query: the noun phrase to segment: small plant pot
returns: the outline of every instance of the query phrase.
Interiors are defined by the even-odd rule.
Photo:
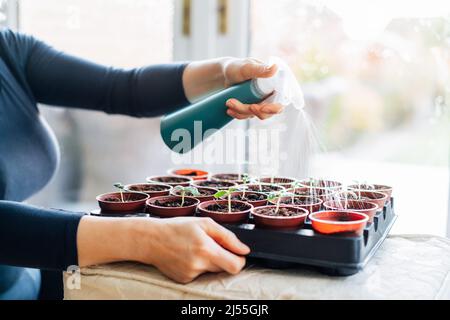
[[[122,203],[121,192],[112,192],[99,195],[95,198],[98,202],[99,206],[103,212],[115,213],[115,212],[119,213],[130,212],[139,212],[145,210],[145,204],[147,199],[149,199],[149,195],[145,193],[135,192],[123,192],[122,195],[124,199]]]
[[[266,183],[253,183],[249,184],[244,184],[238,185],[238,188],[243,187],[247,188],[245,189],[246,191],[257,192],[261,193],[268,194],[272,192],[285,190],[285,188],[279,185]]]
[[[291,206],[280,205],[277,214],[275,205],[269,205],[267,206],[258,207],[252,209],[251,213],[255,222],[256,226],[264,228],[279,229],[292,229],[301,227],[309,213],[308,210],[302,208]]]
[[[236,183],[228,181],[207,180],[206,180],[197,180],[199,181],[194,181],[190,184],[196,187],[205,187],[214,188],[218,190],[224,190],[228,189],[237,185]]]
[[[238,223],[242,223],[247,221],[251,210],[254,207],[250,204],[242,201],[231,200],[232,212],[228,212],[228,200],[213,200],[211,201],[207,201],[199,204],[197,208],[198,215],[205,217],[209,217],[219,223],[232,224]]]
[[[129,184],[124,186],[125,191],[136,192],[140,192],[148,194],[151,197],[164,196],[169,194],[173,187],[169,185],[165,184],[149,183],[140,183],[136,184]]]
[[[233,192],[231,195],[231,199],[234,200],[243,201],[249,203],[255,207],[263,206],[267,205],[267,198],[268,198],[267,194],[255,192],[245,192],[236,191],[238,192]]]
[[[279,185],[287,189],[290,188],[292,188],[292,184],[296,182],[297,180],[293,178],[289,177],[264,177],[260,179],[260,182],[272,184]]]
[[[357,200],[370,202],[375,204],[378,205],[378,211],[379,211],[383,210],[384,206],[387,201],[388,196],[384,193],[375,191],[357,191],[353,190],[351,191],[343,191],[339,193],[336,194],[339,199],[342,200],[348,199],[349,200]]]
[[[307,196],[296,196],[292,197],[288,196],[285,196],[280,198],[280,204],[285,205],[303,208],[309,211],[310,213],[313,212],[319,211],[323,202],[320,198],[316,198]],[[270,200],[269,201],[270,204],[275,205],[277,204],[278,198]]]
[[[389,186],[377,184],[371,185],[361,184],[359,185],[356,184],[348,186],[348,189],[354,191],[372,191],[381,192],[387,195],[387,202],[389,201],[392,195],[393,188]]]
[[[194,196],[190,194],[188,196],[199,200],[201,202],[209,201],[214,199],[214,194],[218,192],[218,190],[213,188],[205,187],[198,187],[197,190],[199,191],[200,195],[198,196]],[[180,191],[178,190],[172,189],[170,193],[172,195],[176,196],[180,196]]]
[[[242,184],[243,182],[243,175],[245,174],[231,173],[222,173],[220,174],[215,174],[211,176],[211,180],[219,181],[223,181],[232,182],[238,184]]]
[[[366,214],[347,210],[341,210],[337,211],[320,211],[310,214],[309,218],[311,221],[313,229],[319,233],[328,234],[350,233],[354,233],[358,235],[361,235],[369,219],[369,218]]]
[[[167,176],[151,176],[146,178],[146,181],[152,183],[160,183],[169,185],[174,186],[180,185],[185,187],[189,186],[192,181],[193,181],[191,177],[187,177]]]
[[[312,188],[312,192],[314,192],[318,194],[316,195],[323,196],[327,196],[335,193],[341,190],[342,188],[342,183],[338,182],[339,181],[328,180],[324,180],[320,179],[322,180],[309,181],[311,180],[303,180],[299,182],[300,185],[304,187]]]
[[[180,206],[182,202],[182,197],[176,196],[164,196],[160,197],[151,198],[146,201],[147,209],[149,213],[157,216],[165,218],[183,216],[192,216],[195,214],[196,208],[200,201],[197,199],[190,197],[185,197],[183,207]]]
[[[167,171],[168,175],[178,177],[188,177],[193,179],[194,180],[203,180],[207,179],[209,174],[207,171],[195,169],[185,168],[187,169],[170,169]]]
[[[369,221],[373,223],[373,218],[378,210],[378,206],[374,203],[365,201],[355,200],[340,200],[336,201],[332,200],[330,201],[325,201],[323,204],[324,208],[330,210],[348,210],[353,212],[364,213],[369,217]]]

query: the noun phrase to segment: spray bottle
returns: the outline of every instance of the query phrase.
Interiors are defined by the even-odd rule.
[[[279,58],[271,58],[270,61],[278,65],[278,71],[273,77],[252,79],[225,89],[188,106],[164,116],[161,121],[160,128],[162,138],[165,143],[172,151],[180,153],[186,153],[207,138],[231,122],[234,119],[225,112],[227,111],[226,102],[229,98],[234,98],[246,104],[259,103],[263,101],[279,103],[285,106],[291,104],[298,109],[304,107],[303,95],[295,77],[292,73],[287,65]]]

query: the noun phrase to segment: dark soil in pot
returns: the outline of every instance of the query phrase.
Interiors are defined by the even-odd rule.
[[[197,187],[197,191],[201,194],[197,196],[193,196],[192,194],[188,193],[186,195],[197,199],[201,202],[212,200],[214,199],[214,194],[218,192],[218,190],[213,188],[205,187]],[[180,191],[178,190],[172,190],[171,193],[173,195],[180,196]]]
[[[228,181],[205,180],[199,180],[194,182],[193,181],[192,185],[200,187],[207,187],[214,188],[220,190],[227,189],[231,187],[236,186],[236,183]]]
[[[139,184],[131,184],[124,186],[125,190],[129,191],[138,192],[142,192],[147,194],[151,197],[161,196],[168,195],[170,191],[172,188],[172,186],[166,184],[146,183],[143,183]]]
[[[245,202],[234,200],[231,201],[231,213],[229,210],[228,204],[228,200],[212,200],[201,203],[198,207],[198,211],[199,215],[212,218],[214,220],[220,223],[236,223],[245,222],[248,218],[250,211],[253,207],[251,204]]]
[[[252,191],[256,192],[269,193],[271,192],[284,190],[284,187],[277,185],[271,184],[267,184],[264,183],[260,184],[249,184],[241,185],[247,187],[246,191]]]
[[[162,217],[190,216],[195,214],[196,207],[200,202],[199,200],[191,197],[184,197],[184,202],[182,207],[182,197],[176,196],[162,196],[148,199],[146,203],[147,205],[147,209],[150,214],[156,215]]]
[[[234,182],[239,184],[243,183],[243,175],[245,174],[229,173],[226,173],[222,174],[215,174],[211,176],[211,180],[221,181],[225,181]]]
[[[323,202],[320,198],[316,198],[308,196],[293,196],[295,197],[285,196],[287,197],[282,197],[280,200],[280,204],[294,206],[303,208],[311,212],[319,211]],[[271,204],[276,205],[278,199],[274,199],[270,201]]]
[[[147,181],[152,182],[157,182],[170,185],[173,186],[179,185],[184,186],[189,186],[192,180],[192,178],[186,177],[166,176],[152,176],[154,177],[149,177],[148,176]]]
[[[262,206],[267,204],[267,195],[262,193],[254,192],[234,192],[230,195],[232,200],[237,200],[247,202],[251,204],[255,207]]]
[[[265,177],[260,179],[260,181],[264,183],[275,184],[280,185],[284,187],[291,187],[292,185],[296,180],[296,179],[288,177]]]

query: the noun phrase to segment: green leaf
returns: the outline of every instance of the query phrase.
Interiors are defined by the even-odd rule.
[[[191,186],[189,187],[185,187],[185,191],[189,193],[194,196],[199,196],[200,194],[200,193],[196,187]]]
[[[222,197],[226,195],[228,195],[228,191],[226,190],[222,190],[218,191],[218,192],[214,194],[214,197],[217,199]]]

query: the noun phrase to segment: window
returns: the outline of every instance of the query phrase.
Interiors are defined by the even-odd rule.
[[[369,182],[390,184],[394,187],[396,211],[400,216],[394,232],[445,234],[449,195],[450,97],[450,31],[449,8],[444,1],[428,1],[424,4],[409,3],[402,7],[399,1],[342,1],[252,0],[251,5],[251,55],[265,59],[272,55],[280,56],[288,62],[302,85],[306,99],[306,111],[310,115],[325,148],[310,159],[312,176],[331,177],[350,183],[355,179]],[[294,139],[280,147],[288,156],[279,172],[288,175],[294,171],[289,164],[301,160],[301,155],[290,152],[299,139]],[[284,114],[263,126],[285,125],[289,128],[285,134],[296,134],[295,110],[289,110]],[[252,122],[254,128],[262,125],[256,122]]]
[[[129,182],[142,181],[148,175],[164,172],[167,168],[164,160],[165,152],[155,154],[154,150],[163,150],[159,135],[159,119],[138,120],[120,116],[110,116],[97,112],[63,109],[41,106],[47,120],[53,128],[60,143],[62,155],[61,166],[56,176],[47,188],[30,202],[69,209],[72,203],[78,209],[92,209],[96,195],[110,190],[115,181]],[[153,0],[92,0],[88,1],[80,0],[20,0],[19,29],[45,41],[60,50],[101,63],[127,68],[171,61],[173,42],[173,2]]]

